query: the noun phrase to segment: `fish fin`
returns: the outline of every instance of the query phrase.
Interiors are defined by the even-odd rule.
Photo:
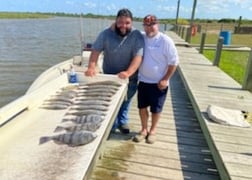
[[[54,131],[54,132],[58,132],[64,130],[65,128],[61,126],[57,126]]]
[[[43,137],[41,137],[39,141],[39,144],[43,144],[51,140],[51,138],[47,136]]]

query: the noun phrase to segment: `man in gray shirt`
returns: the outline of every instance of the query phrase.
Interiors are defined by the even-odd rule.
[[[127,9],[122,9],[118,11],[114,27],[110,27],[101,32],[98,36],[92,47],[92,51],[90,56],[88,68],[84,75],[90,76],[94,76],[96,71],[95,70],[98,58],[101,52],[105,53],[104,54],[103,65],[103,72],[106,74],[117,74],[119,78],[125,79],[129,78],[128,90],[127,94],[127,98],[122,104],[120,108],[119,112],[112,128],[112,131],[114,131],[118,128],[123,134],[128,134],[130,131],[128,124],[128,112],[131,100],[135,93],[137,89],[137,84],[138,80],[137,73],[139,67],[142,61],[143,51],[144,45],[144,41],[143,37],[139,31],[132,27],[133,17],[131,12]]]

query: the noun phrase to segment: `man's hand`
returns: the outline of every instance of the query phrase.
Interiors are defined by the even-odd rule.
[[[118,77],[122,79],[126,79],[129,78],[129,73],[127,71],[123,71],[119,73],[118,76]]]
[[[88,68],[85,72],[86,77],[87,76],[91,76],[91,77],[96,75],[96,72],[94,68]]]
[[[158,87],[161,91],[162,90],[166,88],[167,88],[168,85],[167,80],[161,80],[160,82],[159,80]]]

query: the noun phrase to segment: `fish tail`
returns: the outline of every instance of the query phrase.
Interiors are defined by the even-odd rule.
[[[43,137],[41,137],[39,141],[39,144],[43,144],[51,140],[51,138],[47,136]]]
[[[64,130],[65,128],[61,126],[57,126],[54,131],[54,132],[58,132]]]
[[[70,120],[67,119],[62,119],[62,122],[66,122]]]

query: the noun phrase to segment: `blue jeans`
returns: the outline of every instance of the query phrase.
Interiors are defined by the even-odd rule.
[[[127,99],[124,100],[120,108],[117,116],[113,125],[112,130],[114,130],[120,126],[123,125],[128,124],[129,119],[128,117],[128,113],[130,105],[132,98],[136,92],[137,90],[137,80],[131,80],[133,81],[129,81],[127,93]]]

